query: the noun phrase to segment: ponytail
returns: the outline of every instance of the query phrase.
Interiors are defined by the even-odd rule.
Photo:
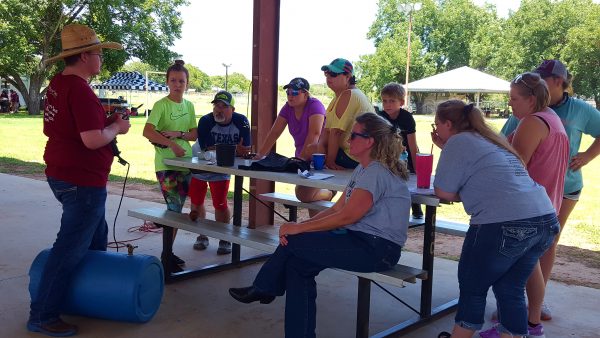
[[[475,132],[479,134],[490,142],[508,151],[517,157],[523,163],[521,156],[517,152],[508,142],[503,136],[501,136],[489,127],[484,120],[481,110],[472,104],[466,104],[460,100],[448,100],[439,104],[436,111],[436,117],[441,122],[450,121],[455,132]]]

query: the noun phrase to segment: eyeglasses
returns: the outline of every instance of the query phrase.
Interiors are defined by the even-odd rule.
[[[91,55],[97,55],[99,57],[100,61],[103,61],[103,54],[99,53],[88,53]]]
[[[534,90],[525,80],[523,77],[523,74],[519,74],[512,82],[516,84],[521,83],[530,90],[531,94],[531,95],[535,95]]]
[[[286,92],[287,95],[290,96],[297,96],[303,91],[299,90],[287,89]]]
[[[437,125],[434,123],[431,124],[432,129],[435,129],[433,130],[437,129]]]
[[[339,75],[346,74],[344,73],[337,73],[329,71],[326,71],[324,72],[326,77],[329,77],[334,78],[338,76]]]
[[[368,134],[364,133],[351,132],[350,136],[350,140],[354,140],[357,136],[367,139],[371,137]]]

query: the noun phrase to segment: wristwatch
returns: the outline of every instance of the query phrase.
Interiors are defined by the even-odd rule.
[[[182,139],[184,138],[185,132],[181,131],[180,130],[180,134],[179,138]]]

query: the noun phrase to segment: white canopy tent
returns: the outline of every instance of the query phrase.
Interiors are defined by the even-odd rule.
[[[466,66],[465,66],[429,77],[407,84],[408,92],[430,92],[475,93],[477,106],[479,106],[480,96],[481,93],[508,93],[510,88],[510,82],[504,80],[477,70]]]

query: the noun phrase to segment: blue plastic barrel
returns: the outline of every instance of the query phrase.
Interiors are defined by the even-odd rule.
[[[120,253],[97,251],[90,250],[74,271],[61,312],[68,314],[85,316],[111,320],[133,322],[147,322],[155,315],[160,305],[164,289],[163,267],[160,260],[153,256],[140,254],[130,255]],[[39,253],[32,264],[29,273],[30,278],[29,291],[33,300],[38,290],[41,276],[51,249],[46,249]]]

